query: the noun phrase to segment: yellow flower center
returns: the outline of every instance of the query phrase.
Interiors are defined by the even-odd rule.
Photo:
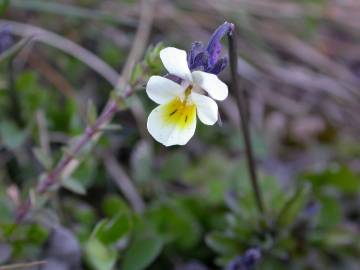
[[[185,91],[185,99],[183,100],[179,99],[181,98],[176,98],[167,104],[164,109],[164,120],[170,124],[177,126],[183,129],[189,127],[196,117],[196,108],[195,104],[188,102],[188,96],[190,95],[192,87],[188,91],[189,87],[188,87]]]

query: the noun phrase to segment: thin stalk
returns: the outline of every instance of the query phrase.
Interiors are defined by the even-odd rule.
[[[52,171],[48,174],[44,180],[40,181],[37,187],[37,193],[41,194],[47,191],[49,187],[53,185],[57,182],[60,177],[62,173],[69,164],[79,153],[87,143],[91,141],[91,140],[101,129],[103,127],[109,122],[110,122],[117,110],[118,110],[116,101],[109,101],[109,102],[103,112],[100,116],[92,126],[87,127],[81,138],[78,140],[77,144],[73,147],[72,151],[65,156]]]
[[[96,11],[92,9],[82,8],[82,7],[47,1],[31,0],[10,0],[10,6],[14,8],[32,11],[46,13],[54,14],[69,17],[73,17],[81,19],[85,19],[96,20],[125,26],[134,27],[136,26],[137,22],[133,19],[129,17],[127,18],[123,16],[116,16],[106,11]]]
[[[12,58],[10,59],[8,63],[8,68],[7,73],[8,71],[8,80],[9,86],[8,88],[11,107],[9,112],[10,114],[14,119],[16,123],[19,127],[23,127],[24,123],[24,122],[21,116],[21,111],[19,102],[19,98],[16,91],[15,82],[15,77]]]
[[[246,156],[248,168],[249,170],[251,183],[257,207],[260,213],[264,214],[265,210],[259,185],[256,171],[256,165],[253,152],[250,133],[249,123],[247,115],[247,109],[248,107],[246,95],[246,89],[243,87],[239,87],[237,71],[237,50],[235,28],[228,34],[229,48],[229,55],[231,74],[231,90],[236,100],[238,108],[239,109],[241,130],[242,132],[245,145]]]
[[[0,270],[13,270],[28,269],[46,264],[46,261],[35,261],[37,262],[21,263],[9,265],[0,266]]]
[[[94,124],[87,127],[76,144],[71,147],[70,149],[55,167],[55,168],[48,173],[43,180],[39,182],[36,188],[37,195],[42,195],[48,191],[53,186],[61,181],[61,175],[68,166],[91,140],[100,133],[102,128],[111,121],[115,114],[119,109],[119,103],[123,103],[133,92],[130,85],[128,85],[130,76],[134,65],[141,57],[150,33],[154,14],[153,10],[155,6],[156,0],[141,0],[141,15],[135,39],[137,43],[132,47],[127,62],[121,76],[114,85],[117,92],[117,97],[110,96],[108,103],[99,117]],[[21,223],[32,207],[32,203],[29,197],[26,202],[19,207],[16,216],[16,224]],[[128,87],[131,89],[127,91]]]

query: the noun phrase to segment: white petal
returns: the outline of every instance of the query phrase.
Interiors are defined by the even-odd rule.
[[[187,61],[187,56],[186,51],[182,50],[172,47],[168,47],[163,49],[160,51],[160,57],[163,63],[163,64],[169,73],[177,76],[183,79],[191,81],[191,74]]]
[[[152,76],[149,80],[146,87],[146,92],[150,99],[159,104],[163,104],[168,102],[181,95],[183,91],[183,87],[182,87],[178,84],[168,79],[164,78],[160,76]]]
[[[160,105],[153,110],[148,117],[147,126],[149,133],[153,136],[155,140],[161,143],[166,146],[177,145],[183,145],[187,143],[195,133],[196,125],[196,105],[185,106],[181,106],[181,102],[180,99],[176,99],[168,103]]]
[[[212,99],[206,96],[199,94],[195,93],[191,93],[191,100],[193,101],[197,108],[197,114],[201,122],[207,125],[211,125],[215,124],[218,119],[218,107],[215,101]]]
[[[228,89],[227,85],[220,80],[216,75],[200,71],[193,71],[192,74],[194,83],[198,85],[207,92],[213,98],[217,100],[224,100],[228,95]]]

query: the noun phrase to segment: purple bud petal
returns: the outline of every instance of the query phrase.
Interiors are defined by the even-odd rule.
[[[197,70],[202,70],[206,71],[208,62],[208,55],[206,51],[205,52],[201,52],[197,55],[196,56],[190,66],[190,69],[192,70],[199,69]]]
[[[243,261],[245,266],[250,269],[251,268],[259,261],[261,257],[261,253],[260,249],[256,248],[250,248],[252,249],[248,249],[243,257]]]
[[[217,75],[221,73],[225,68],[227,65],[228,61],[227,57],[225,57],[220,59],[208,70],[207,71],[207,72]]]
[[[226,270],[253,270],[256,264],[261,258],[261,252],[259,248],[252,248],[247,250],[243,256],[238,256],[230,262],[226,268]]]
[[[212,66],[218,61],[219,55],[220,57],[222,47],[221,42],[222,37],[227,34],[232,32],[234,28],[234,25],[230,23],[226,22],[225,22],[215,30],[209,41],[207,46],[207,50],[209,54],[209,65]]]
[[[204,45],[200,42],[199,43],[198,41],[193,43],[189,54],[188,55],[188,60],[189,66],[193,63],[196,56],[200,53],[205,51]]]

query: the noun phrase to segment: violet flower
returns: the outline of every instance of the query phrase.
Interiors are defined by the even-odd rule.
[[[190,52],[188,56],[188,63],[190,70],[200,70],[217,75],[226,67],[228,61],[227,57],[220,57],[222,48],[221,39],[227,34],[232,32],[235,26],[231,23],[225,22],[217,28],[211,37],[206,47],[200,42],[193,42]]]
[[[227,62],[227,58],[221,58],[221,40],[223,36],[233,31],[234,25],[226,22],[218,27],[211,37],[206,48],[199,42],[194,42],[189,53],[183,50],[172,47],[163,48],[160,52],[160,57],[162,62],[168,73],[165,77],[157,76],[151,76],[146,87],[146,91],[150,99],[159,104],[149,115],[147,123],[147,128],[152,137],[165,146],[180,145],[185,145],[193,136],[196,128],[197,118],[205,125],[214,125],[218,120],[218,106],[215,101],[224,101],[228,95],[228,88],[226,84],[220,80],[217,76],[225,67]]]

